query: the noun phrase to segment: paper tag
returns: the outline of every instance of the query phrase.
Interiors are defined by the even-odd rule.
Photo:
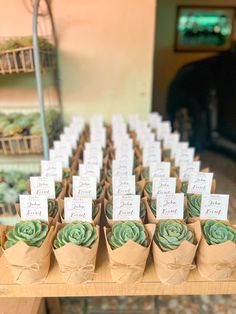
[[[189,194],[210,194],[211,190],[212,183],[213,177],[213,173],[211,173],[199,172],[191,177],[189,180],[187,192]]]
[[[157,138],[158,140],[162,140],[168,137],[171,132],[171,126],[170,121],[162,121],[164,122],[160,122],[157,126]]]
[[[172,194],[161,194],[157,196],[156,203],[156,218],[159,219],[183,219],[184,215],[184,194],[182,193],[176,193]]]
[[[171,158],[174,158],[176,154],[177,151],[181,151],[183,148],[183,150],[188,148],[189,146],[189,142],[173,142],[171,148]]]
[[[223,220],[227,220],[228,216],[229,195],[217,194],[209,194],[205,195],[205,194],[201,196],[201,200],[200,219],[206,220],[204,219]]]
[[[112,163],[112,176],[125,176],[132,175],[133,169],[133,167],[131,167],[131,163],[120,162],[116,160],[113,160]]]
[[[172,149],[173,147],[173,146],[177,145],[178,141],[179,143],[180,138],[180,134],[178,133],[171,133],[165,140],[164,138],[164,142],[163,145],[164,149]]]
[[[152,196],[154,199],[157,195],[162,194],[174,194],[176,191],[176,178],[171,178],[173,177],[167,178],[161,178],[155,177],[153,178],[152,189]]]
[[[55,199],[56,195],[55,194],[55,182],[53,178],[52,177],[48,177],[36,176],[34,177],[30,177],[30,183],[31,195],[45,196],[50,199]]]
[[[175,160],[175,166],[179,166],[182,163],[189,163],[193,161],[195,152],[195,148],[187,148],[185,149],[178,150],[176,151]]]
[[[147,152],[147,154],[145,150],[143,153],[143,163],[144,167],[148,167],[151,163],[156,163],[161,162],[161,151],[160,149],[154,152]]]
[[[54,177],[52,178],[56,181],[62,181],[63,176],[62,163],[62,162],[47,160],[42,160],[41,163],[41,176],[50,177]]]
[[[195,174],[197,174],[200,170],[200,161],[193,161],[195,162],[187,163],[181,163],[180,165],[179,176],[181,181],[188,182],[190,177],[191,177]]]
[[[103,162],[103,156],[102,151],[85,150],[83,156],[83,160],[85,164],[87,163],[94,164],[99,166],[99,168],[102,168]]]
[[[140,220],[140,195],[114,195],[113,198],[113,220],[124,221],[130,220],[135,221]]]
[[[134,194],[136,193],[135,182],[135,175],[130,175],[132,176],[119,177],[121,176],[114,176],[112,177],[112,181],[113,195],[117,194],[118,195],[125,195]]]
[[[67,141],[64,142],[60,141],[55,141],[53,142],[54,146],[54,148],[58,153],[59,151],[59,154],[66,152],[68,156],[72,156],[72,151],[73,151],[72,147],[72,143]]]
[[[65,222],[68,223],[75,221],[90,222],[92,222],[92,198],[78,197],[65,197],[64,200],[64,214]]]
[[[89,163],[85,163],[87,164],[79,164],[79,174],[82,176],[95,176],[98,183],[100,180],[100,167],[98,165]]]
[[[76,149],[77,145],[77,138],[78,138],[75,134],[71,134],[72,133],[68,134],[61,134],[60,137],[61,142],[64,143],[69,142],[71,145],[72,149]]]
[[[21,220],[28,220],[37,219],[43,221],[48,221],[48,200],[46,196],[23,195],[22,195],[19,196],[20,204],[20,210]]]
[[[90,176],[90,177],[86,175],[87,176],[73,176],[73,197],[79,197],[77,196],[84,197],[91,197],[92,199],[96,199],[97,191],[96,177],[92,176]]]
[[[62,162],[63,167],[67,168],[68,166],[69,168],[69,156],[66,151],[60,150],[50,149],[49,152],[49,156],[51,161],[55,161]]]
[[[150,163],[149,168],[149,175],[150,179],[153,179],[154,177],[165,178],[169,178],[170,176],[170,172],[171,166],[170,162],[158,162],[156,163]]]

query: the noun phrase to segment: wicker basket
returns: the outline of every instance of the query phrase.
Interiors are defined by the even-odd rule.
[[[28,47],[13,49],[0,52],[0,73],[3,74],[11,73],[28,72],[33,72],[35,69],[34,64],[33,51],[33,47],[31,46],[29,47]],[[41,64],[43,68],[47,68],[55,66],[54,51],[52,50],[40,50],[40,56]]]
[[[31,135],[27,136],[19,136],[0,138],[0,154],[6,155],[25,154],[39,154],[43,152],[42,137],[41,135]]]

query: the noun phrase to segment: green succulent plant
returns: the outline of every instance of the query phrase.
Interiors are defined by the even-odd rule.
[[[187,195],[187,204],[188,212],[191,217],[199,217],[200,215],[201,199],[201,195],[195,194],[191,194],[193,195]]]
[[[71,175],[72,174],[68,171],[63,170],[63,180],[69,179]]]
[[[62,182],[58,182],[58,180],[55,184],[55,189],[56,199],[58,197],[62,190],[63,186]]]
[[[168,159],[171,158],[171,149],[163,149],[162,152],[163,159],[168,158]]]
[[[4,128],[3,132],[2,132],[4,137],[14,136],[16,134],[21,134],[23,130],[21,126],[17,123],[13,123],[9,124]]]
[[[48,225],[38,220],[31,220],[29,221],[21,221],[17,223],[16,224],[11,230],[7,232],[6,236],[7,240],[5,245],[6,249],[10,248],[18,242],[21,241],[25,242],[27,245],[36,247],[40,247],[45,239],[48,231]]]
[[[133,222],[127,221],[125,222],[117,223],[113,225],[112,229],[107,235],[107,239],[112,249],[114,249],[118,248],[122,246],[130,240],[135,242],[143,246],[147,246],[148,244],[148,237],[147,233],[143,224],[138,222]]]
[[[142,175],[144,179],[148,180],[149,178],[149,168],[144,168],[142,172]]]
[[[42,133],[41,125],[40,122],[38,122],[34,124],[30,129],[30,134],[33,135],[41,135]]]
[[[185,194],[187,194],[188,184],[189,183],[185,181],[181,183],[181,192]]]
[[[98,183],[97,186],[97,193],[96,198],[99,199],[100,198],[103,191],[103,188],[101,183]]]
[[[49,199],[48,202],[48,216],[51,217],[55,217],[56,213],[57,213],[58,207],[56,201],[53,199]]]
[[[155,233],[154,238],[155,243],[160,247],[162,251],[168,251],[177,249],[181,244],[184,240],[188,241],[191,243],[195,242],[194,241],[194,236],[193,232],[189,229],[187,225],[179,221],[175,220],[165,220],[167,221],[160,222],[156,229]]]
[[[147,182],[145,185],[144,189],[146,192],[146,194],[147,192],[150,197],[152,194],[152,182]]]
[[[211,220],[206,220],[202,225],[202,231],[207,243],[210,245],[219,244],[223,243],[229,240],[236,244],[236,229],[229,225],[225,223],[219,221]]]
[[[107,203],[106,210],[106,216],[110,219],[112,220],[113,218],[113,208],[112,201],[110,201]],[[146,213],[146,210],[144,202],[141,199],[140,206],[140,218],[143,222],[144,221]]]
[[[89,248],[92,246],[98,237],[97,231],[95,227],[92,224],[84,222],[74,222],[64,226],[57,234],[56,238],[54,241],[54,247],[57,249],[69,243],[72,243],[77,245]]]

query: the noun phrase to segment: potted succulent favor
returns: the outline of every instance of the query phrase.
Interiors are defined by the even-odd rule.
[[[170,284],[178,284],[185,281],[191,269],[195,268],[193,262],[201,236],[201,230],[200,223],[198,222],[188,225],[179,220],[170,220],[160,221],[156,227],[155,235],[154,236],[153,251],[154,263],[157,275],[163,283]]]
[[[104,201],[105,215],[109,226],[111,226],[116,223],[118,222],[114,221],[113,220],[113,204],[112,199],[108,200],[105,199]],[[140,218],[142,222],[144,222],[146,214],[146,208],[143,200],[141,200],[140,205]]]
[[[153,236],[155,228],[155,225],[143,225],[141,222],[128,221],[124,222],[119,222],[114,224],[111,229],[104,228],[105,234],[106,243],[108,251],[110,263],[111,268],[112,280],[118,283],[133,283],[142,281],[143,275]]]
[[[36,220],[30,220],[28,221],[20,221],[13,227],[9,228],[3,239],[3,245],[4,253],[8,262],[16,282],[27,284],[41,281],[46,278],[49,270],[50,262],[50,253],[54,227],[49,227],[47,223]]]
[[[200,243],[199,249],[197,257],[197,266],[200,273],[203,277],[209,279],[207,280],[215,281],[228,279],[231,275],[236,265],[236,227],[225,221],[211,220],[207,220],[202,223],[202,231],[203,237]]]
[[[99,240],[99,226],[95,226],[90,223],[84,222],[74,222],[67,224],[58,224],[56,228],[56,235],[53,243],[54,253],[64,280],[65,282],[70,283],[78,283],[85,282],[89,281],[93,279],[96,261],[97,252]]]

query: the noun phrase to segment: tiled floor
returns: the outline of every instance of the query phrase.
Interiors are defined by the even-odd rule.
[[[137,314],[200,314],[236,314],[236,295],[228,296],[186,296],[174,297],[170,296],[154,297],[114,297],[92,298],[63,298],[61,299],[63,310],[63,314]],[[236,163],[222,155],[217,154],[210,152],[205,152],[201,154],[201,159],[205,167],[211,165],[211,169],[215,174],[217,182],[217,193],[230,193],[230,218],[236,223]]]

